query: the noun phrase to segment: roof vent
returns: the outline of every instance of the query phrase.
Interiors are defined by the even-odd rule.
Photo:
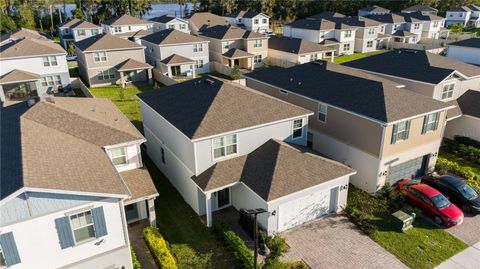
[[[293,82],[293,78],[290,78],[290,82]]]
[[[204,80],[206,81],[205,82],[211,85],[212,85],[216,82],[213,80],[208,78]]]
[[[407,53],[417,54],[419,52],[417,50],[413,50],[407,49],[408,50],[403,50]]]
[[[298,82],[299,87],[301,84],[302,86],[302,82]]]

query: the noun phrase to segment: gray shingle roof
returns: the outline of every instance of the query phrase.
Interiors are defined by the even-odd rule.
[[[272,67],[266,69],[245,74],[246,78],[251,78],[312,99],[353,112],[368,118],[387,123],[449,107],[444,103],[404,89],[396,88],[398,84],[382,78],[344,66],[324,61],[318,61],[288,68]]]
[[[81,29],[102,28],[101,27],[101,26],[96,25],[87,21],[82,20],[75,18],[66,22],[59,26],[60,27],[64,28]]]
[[[120,174],[123,180],[126,184],[131,193],[131,197],[126,201],[132,201],[139,198],[151,196],[157,196],[158,193],[151,177],[148,171],[145,167],[134,169],[121,172]]]
[[[188,19],[190,24],[197,28],[199,31],[203,31],[206,28],[218,25],[230,25],[229,21],[226,19],[220,16],[213,14],[209,12],[197,12],[186,18]]]
[[[170,16],[172,15],[165,14],[165,15],[152,18],[149,19],[149,21],[151,21],[161,23],[167,23],[171,21],[176,19],[176,17],[174,16]]]
[[[53,42],[48,41],[44,41],[36,39],[25,38],[20,40],[9,42],[0,46],[0,58],[5,59],[5,58],[24,57],[32,56],[51,55],[67,54],[65,50],[58,44]]]
[[[234,26],[217,25],[204,29],[201,34],[201,35],[206,37],[223,40],[234,39],[239,39],[243,38],[247,39],[254,38],[268,38],[268,37],[259,33],[250,31]]]
[[[190,63],[194,63],[195,61],[186,57],[180,55],[174,54],[172,54],[172,55],[162,60],[161,62],[167,65],[175,64]]]
[[[272,49],[286,52],[296,54],[303,54],[308,53],[328,51],[332,51],[333,49],[304,39],[284,37],[274,37],[276,36],[270,38],[268,43],[269,49]]]
[[[427,5],[416,5],[409,7],[402,10],[402,12],[438,12],[438,10],[434,8]]]
[[[236,58],[240,58],[253,57],[254,55],[247,52],[243,50],[235,48],[231,48],[233,49],[230,49],[226,52],[222,54],[224,56],[228,58],[234,59]]]
[[[144,37],[141,39],[154,44],[161,45],[178,44],[187,43],[210,42],[202,38],[192,35],[177,30],[171,29],[166,29],[154,33]]]
[[[11,40],[16,40],[24,38],[36,39],[53,42],[51,39],[49,39],[41,34],[37,31],[29,29],[23,28],[19,28],[9,33],[4,34],[0,36],[0,42],[3,42],[10,39]]]
[[[451,43],[448,44],[452,46],[457,46],[475,48],[480,48],[480,39],[479,37],[478,37],[471,38],[455,42]]]
[[[224,81],[208,76],[204,78],[195,79],[163,88],[158,91],[151,91],[138,94],[139,99],[143,101],[184,134],[192,140],[259,125],[299,116],[310,114],[311,112],[307,110],[260,93],[234,83]]]
[[[271,139],[249,154],[217,163],[199,175],[192,178],[199,187],[206,191],[221,187],[237,182],[242,182],[253,191],[266,201],[270,201],[340,177],[355,173],[351,168],[334,161],[319,156],[310,152],[305,148],[288,144],[278,140]]]
[[[117,17],[111,19],[104,22],[103,23],[103,24],[113,26],[115,26],[120,25],[118,26],[125,25],[134,25],[151,24],[151,23],[135,17],[129,16],[131,15],[124,14],[124,15]]]
[[[364,8],[360,9],[360,11],[377,12],[383,12],[387,13],[391,11],[387,9],[376,5],[371,5],[373,6],[368,6]]]
[[[118,37],[108,34],[102,34],[100,35],[96,35],[80,41],[76,42],[75,45],[77,48],[84,52],[103,50],[109,51],[107,50],[130,49],[143,49],[143,46],[134,42]]]
[[[154,67],[146,63],[142,62],[130,58],[116,65],[115,68],[118,71],[125,71],[141,69],[150,69]]]
[[[402,30],[398,30],[392,34],[392,36],[403,37],[409,37],[414,36],[416,35],[412,33],[407,31]]]
[[[461,96],[457,99],[457,101],[462,112],[464,114],[475,117],[480,118],[480,91],[472,90],[468,90]]]
[[[442,81],[450,75],[455,70],[469,77],[480,75],[480,68],[476,66],[468,64],[446,57],[419,50],[400,49],[345,63],[344,65],[360,69],[421,81],[436,84]]]

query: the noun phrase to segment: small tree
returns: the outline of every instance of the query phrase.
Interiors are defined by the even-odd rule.
[[[125,89],[124,87],[120,87],[118,91],[120,101],[124,101],[125,97]]]
[[[240,79],[240,69],[238,65],[236,65],[232,68],[230,76],[232,80],[236,80]]]
[[[75,55],[76,53],[76,51],[74,45],[71,43],[69,43],[67,49],[67,53],[70,55]]]

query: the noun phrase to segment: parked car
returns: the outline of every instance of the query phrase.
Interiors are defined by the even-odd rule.
[[[75,55],[67,55],[66,58],[67,61],[76,61],[77,60],[77,56]]]
[[[407,202],[413,206],[420,208],[424,213],[426,215],[432,218],[437,224],[449,227],[461,224],[463,221],[464,216],[462,211],[447,199],[444,195],[434,188],[419,181],[413,181],[409,179],[402,179],[396,183],[396,190],[403,194]]]
[[[459,207],[465,212],[480,214],[480,195],[470,186],[462,179],[454,176],[448,176],[450,175],[442,176],[429,175],[422,178],[422,182],[433,187],[438,190],[442,193],[453,203]]]

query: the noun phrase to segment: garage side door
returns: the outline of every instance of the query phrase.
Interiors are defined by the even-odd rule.
[[[389,168],[388,176],[387,177],[387,181],[393,184],[399,180],[405,178],[414,179],[422,176],[425,174],[426,166],[428,158],[428,154],[424,156],[420,157]]]
[[[283,231],[319,217],[320,217],[329,213],[331,205],[337,206],[335,204],[331,204],[330,197],[334,198],[337,195],[330,195],[331,190],[323,190],[318,192],[299,198],[295,200],[286,202],[286,203],[279,206],[279,220],[278,218],[279,226],[278,231]]]

